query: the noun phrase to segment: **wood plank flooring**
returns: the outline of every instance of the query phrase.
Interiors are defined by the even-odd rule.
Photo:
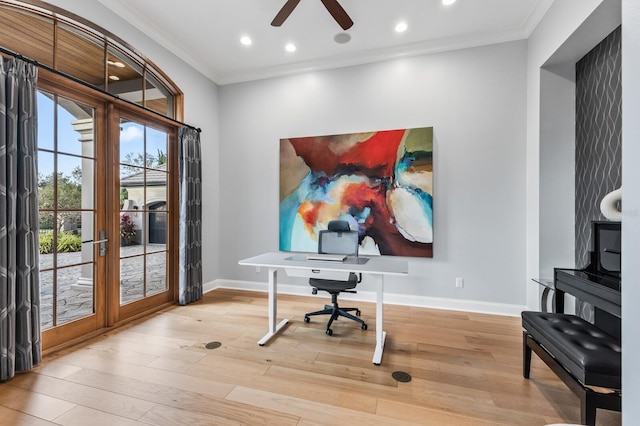
[[[279,296],[278,318],[290,318],[290,322],[276,339],[261,348],[256,344],[267,330],[267,296],[263,293],[216,289],[194,304],[169,308],[67,350],[48,355],[39,367],[0,385],[0,423],[6,425],[324,425],[343,423],[372,425],[540,425],[579,422],[578,400],[534,354],[530,381],[522,377],[521,319],[517,318],[389,305],[385,307],[385,329],[388,334],[381,366],[371,363],[375,341],[375,304],[360,302],[345,302],[359,307],[370,328],[363,332],[356,323],[343,319],[333,324],[333,336],[324,335],[325,317],[314,317],[308,325],[301,321],[305,312],[316,310],[328,301],[326,297]],[[598,409],[598,426],[621,425],[621,414]],[[390,373],[403,370],[413,377],[409,383],[397,382]],[[221,342],[219,349],[205,349],[208,342]]]

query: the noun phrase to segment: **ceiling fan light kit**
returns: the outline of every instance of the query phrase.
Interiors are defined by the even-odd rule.
[[[327,10],[341,27],[343,30],[347,30],[353,26],[353,22],[347,13],[338,2],[337,0],[321,0]],[[300,2],[300,0],[287,0],[286,2],[277,14],[271,23],[272,26],[278,27],[282,25],[290,15]]]

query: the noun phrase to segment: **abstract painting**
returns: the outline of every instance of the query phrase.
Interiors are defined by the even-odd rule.
[[[326,229],[329,221],[336,219],[348,220],[352,230],[359,230],[360,254],[374,254],[419,257],[433,257],[433,127],[418,128],[335,135],[280,139],[280,152],[279,250],[284,251],[317,252],[317,236],[320,230]]]

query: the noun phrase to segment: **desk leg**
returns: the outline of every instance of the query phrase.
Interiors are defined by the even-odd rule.
[[[384,281],[384,275],[379,275],[376,305],[376,345],[373,358],[373,364],[380,365],[383,353],[383,350],[386,337],[386,333],[383,329],[383,303]]]
[[[263,338],[258,341],[258,345],[262,346],[278,333],[277,332],[288,322],[288,319],[283,319],[280,323],[276,325],[277,313],[277,268],[269,268],[268,298],[269,320],[269,331]]]

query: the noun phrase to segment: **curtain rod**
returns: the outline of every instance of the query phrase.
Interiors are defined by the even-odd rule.
[[[91,89],[96,90],[103,94],[135,107],[141,109],[170,121],[190,128],[200,133],[201,129],[164,115],[159,112],[120,97],[116,94],[110,93],[102,89],[75,77],[34,60],[0,46],[0,52],[21,60],[58,75],[69,79]]]

